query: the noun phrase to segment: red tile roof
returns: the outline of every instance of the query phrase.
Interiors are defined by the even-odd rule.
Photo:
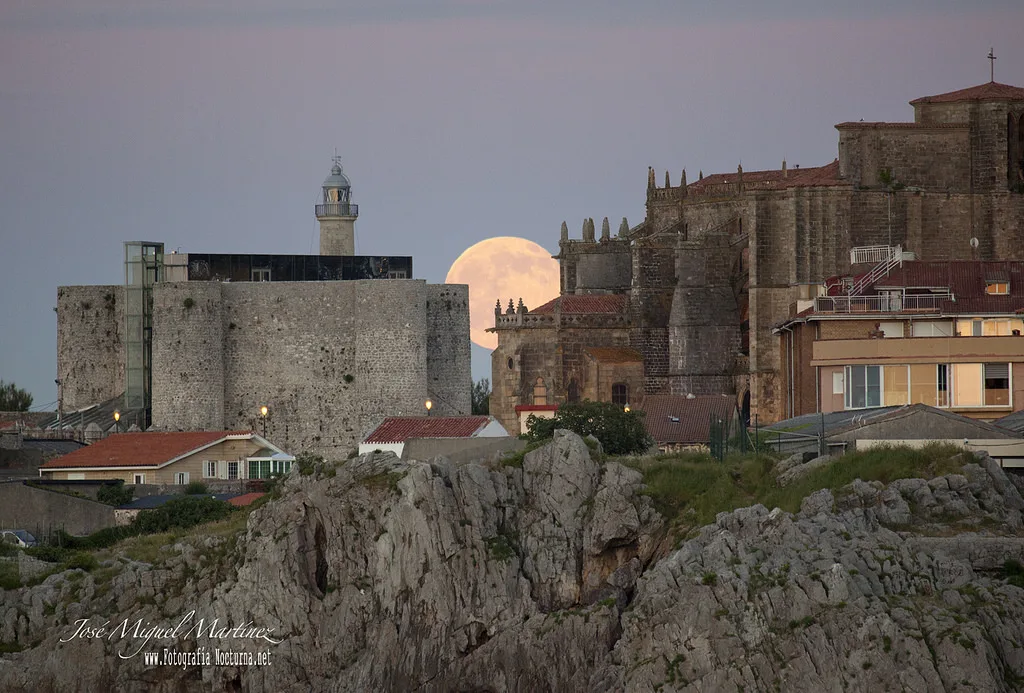
[[[362,442],[367,443],[396,443],[403,442],[410,438],[466,438],[471,437],[490,422],[489,416],[453,416],[449,417],[437,416],[421,416],[419,417],[388,417]]]
[[[552,300],[535,309],[529,310],[530,314],[555,313],[556,304],[560,307],[560,313],[584,314],[601,313],[622,313],[626,311],[628,304],[628,296],[620,294],[586,295],[566,294]]]
[[[796,187],[810,187],[844,185],[850,184],[839,177],[839,164],[837,159],[823,166],[806,168],[789,168],[785,173],[781,170],[743,171],[743,184],[760,190],[769,189],[784,189]],[[738,172],[722,174],[712,174],[687,185],[687,193],[700,194],[712,186],[738,183]]]
[[[921,97],[910,102],[911,105],[922,103],[945,103],[963,101],[1024,101],[1024,88],[1017,87],[992,81],[987,83],[955,91],[932,96]]]
[[[66,455],[49,461],[41,465],[42,469],[124,467],[155,467],[235,435],[253,435],[248,431],[215,431],[211,432],[146,432],[115,434]]]
[[[248,506],[259,498],[267,494],[263,492],[252,492],[230,498],[227,502],[233,506],[240,507]]]
[[[642,354],[636,350],[631,348],[615,347],[586,347],[585,351],[597,361],[605,363],[622,363],[643,362]]]
[[[691,397],[671,395],[647,395],[637,404],[636,408],[645,412],[644,423],[646,429],[658,444],[708,444],[711,416],[731,420],[736,411],[736,399],[730,395],[708,395]]]

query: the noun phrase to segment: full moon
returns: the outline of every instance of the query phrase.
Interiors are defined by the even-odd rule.
[[[446,277],[445,283],[468,284],[470,288],[470,307],[471,339],[476,345],[493,350],[497,345],[497,336],[484,330],[494,326],[494,309],[496,300],[501,300],[503,313],[511,297],[516,306],[521,297],[528,309],[537,307],[559,296],[559,264],[544,247],[526,239],[515,237],[494,237],[477,243],[466,250],[454,261]]]

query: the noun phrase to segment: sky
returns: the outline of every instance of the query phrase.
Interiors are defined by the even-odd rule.
[[[837,156],[836,123],[853,120],[912,120],[909,100],[989,81],[989,46],[996,47],[996,81],[1024,86],[1024,4],[1018,0],[690,1],[684,0],[335,0],[3,0],[0,4],[0,378],[30,390],[38,410],[56,408],[56,292],[59,285],[122,283],[124,240],[154,240],[184,252],[316,253],[317,235],[313,208],[337,150],[360,206],[356,253],[412,255],[416,277],[440,283],[461,251],[492,236],[521,236],[556,252],[561,221],[579,238],[584,218],[642,221],[648,165],[676,184],[684,166],[689,174],[758,169],[827,164]],[[473,378],[489,377],[489,352],[473,346]]]

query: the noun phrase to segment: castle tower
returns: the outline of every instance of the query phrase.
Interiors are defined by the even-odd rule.
[[[350,256],[355,255],[354,240],[354,227],[358,212],[358,205],[351,203],[351,185],[349,179],[343,172],[339,157],[335,156],[330,175],[324,180],[322,202],[316,205],[315,210],[320,229],[320,255],[333,255]]]

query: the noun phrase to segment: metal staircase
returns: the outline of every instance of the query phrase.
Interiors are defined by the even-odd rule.
[[[886,275],[897,265],[902,266],[903,258],[903,253],[901,244],[894,247],[888,247],[888,255],[880,262],[867,274],[859,278],[853,285],[848,294],[848,295],[853,296],[861,295],[864,290]]]

